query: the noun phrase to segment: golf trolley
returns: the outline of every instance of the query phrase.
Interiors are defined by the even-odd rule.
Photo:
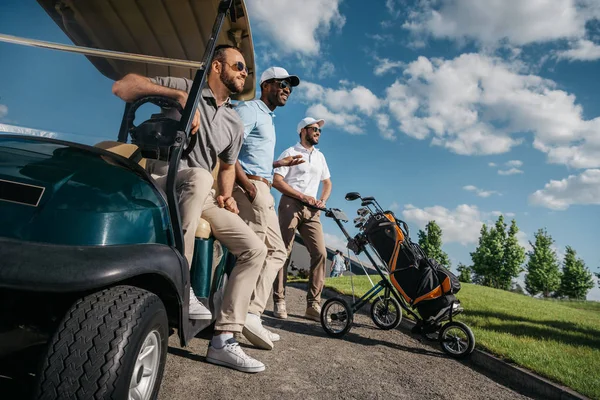
[[[474,349],[475,339],[471,329],[464,323],[452,319],[464,310],[453,294],[460,289],[460,285],[452,274],[434,261],[427,258],[418,245],[410,242],[409,229],[405,222],[397,219],[391,211],[384,211],[374,197],[362,197],[356,192],[350,192],[345,197],[347,201],[361,200],[361,207],[357,211],[358,216],[354,220],[354,225],[360,232],[351,238],[341,222],[349,222],[344,212],[338,209],[322,209],[326,216],[334,220],[348,240],[347,247],[357,255],[364,253],[381,278],[369,291],[350,305],[343,297],[330,298],[323,304],[320,318],[324,330],[329,336],[338,338],[342,337],[350,331],[355,313],[372,300],[370,315],[376,326],[384,330],[390,330],[396,328],[402,320],[402,309],[417,321],[411,332],[421,334],[427,341],[439,341],[443,351],[452,357],[459,359],[469,356]],[[369,246],[373,248],[381,264],[377,262],[368,250]]]

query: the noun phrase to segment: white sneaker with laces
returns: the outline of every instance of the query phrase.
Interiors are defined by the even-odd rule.
[[[269,330],[265,328],[266,331],[268,332],[270,340],[273,342],[279,341],[280,339],[280,335]]]
[[[273,344],[270,338],[270,332],[263,327],[261,320],[259,316],[254,314],[248,313],[246,319],[244,327],[242,332],[246,339],[252,343],[255,346],[262,349],[271,350],[273,349]]]
[[[265,370],[265,365],[261,362],[247,355],[242,349],[234,338],[232,338],[227,340],[225,346],[220,349],[214,347],[209,342],[209,346],[206,358],[207,362],[232,368],[243,372],[252,373],[260,372]]]
[[[212,319],[212,315],[210,311],[198,300],[192,288],[190,288],[189,314],[189,319],[200,320],[208,320]]]

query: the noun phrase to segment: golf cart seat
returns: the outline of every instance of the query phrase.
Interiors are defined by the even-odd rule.
[[[111,152],[121,156],[129,159],[139,164],[142,168],[146,169],[146,158],[142,157],[140,149],[136,145],[132,144],[115,141],[103,141],[94,145],[94,147],[100,148]]]

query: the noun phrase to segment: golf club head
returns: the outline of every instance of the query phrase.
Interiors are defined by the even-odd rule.
[[[361,229],[363,228],[363,223],[359,223],[354,225],[356,227],[354,228]]]
[[[366,220],[361,216],[354,218],[353,222],[354,224],[361,223],[362,223]]]
[[[361,197],[361,200],[366,201],[370,201],[374,202],[375,200],[375,198],[371,196],[366,196],[368,197]]]
[[[359,193],[357,192],[350,192],[346,194],[345,199],[348,201],[353,201],[361,197]]]
[[[363,207],[362,207],[358,209],[357,210],[357,214],[361,216],[364,216],[370,213],[370,212],[367,208]]]
[[[361,202],[361,206],[363,207],[375,204],[373,200],[364,200]]]

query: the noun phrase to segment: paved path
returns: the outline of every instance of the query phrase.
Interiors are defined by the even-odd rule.
[[[398,330],[384,331],[377,329],[368,316],[362,314],[356,315],[352,329],[343,339],[334,339],[327,336],[319,323],[304,319],[305,290],[289,286],[287,298],[289,318],[282,321],[271,317],[272,303],[268,306],[262,322],[282,336],[272,351],[256,349],[242,338],[240,342],[248,353],[264,362],[268,368],[260,374],[247,374],[206,363],[205,358],[209,338],[194,338],[185,349],[180,348],[176,336],[171,337],[168,361],[159,400],[234,399],[238,400],[269,399],[409,399],[413,400],[454,399],[526,399],[528,398],[479,373],[467,365],[449,358],[438,348],[422,343]]]

